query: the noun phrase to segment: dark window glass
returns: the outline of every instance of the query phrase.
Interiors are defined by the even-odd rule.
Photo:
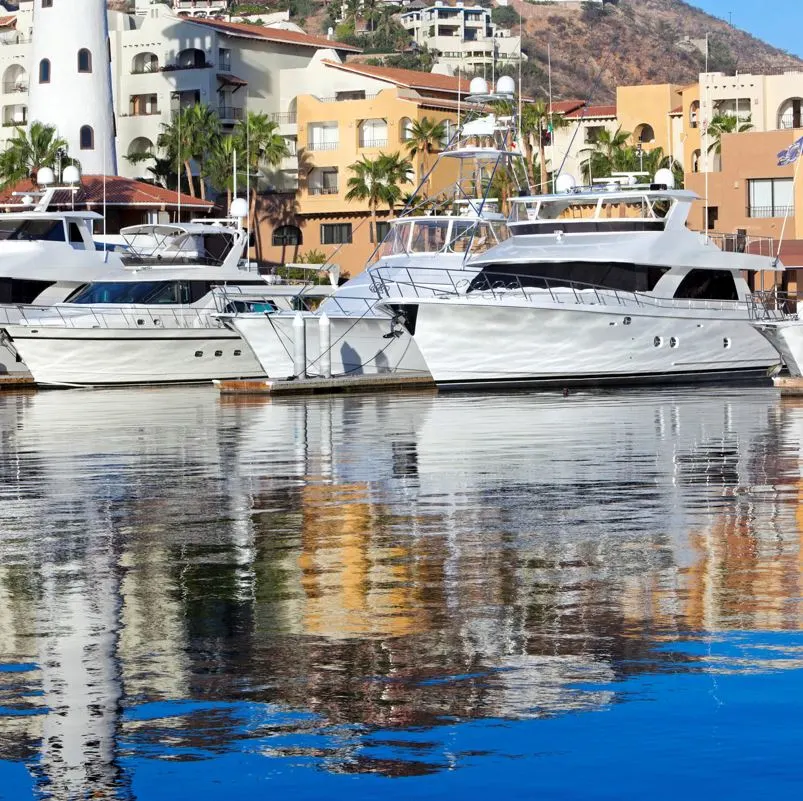
[[[377,221],[376,226],[376,231],[375,242],[378,243],[383,242],[385,238],[390,230],[390,223],[386,221]]]
[[[94,149],[94,132],[92,126],[82,126],[79,133],[80,147],[81,150],[90,150]]]
[[[41,59],[39,66],[39,83],[49,83],[51,78],[51,64],[49,59]]]
[[[699,270],[692,270],[684,277],[675,294],[675,298],[705,300],[738,300],[738,295],[734,279],[731,271]]]
[[[273,231],[272,242],[273,246],[293,246],[302,244],[302,235],[300,230],[297,226],[285,225],[277,228]]]
[[[352,242],[352,223],[344,223],[340,224],[321,224],[321,244],[343,244]]]
[[[468,291],[480,291],[496,286],[519,286],[545,288],[576,286],[580,288],[584,286],[634,292],[652,291],[657,283],[669,268],[621,263],[599,262],[565,262],[561,263],[549,263],[494,265],[483,269],[472,281]]]
[[[0,220],[0,240],[56,241],[65,242],[66,238],[62,220]]]
[[[72,222],[69,225],[69,239],[70,243],[75,244],[85,244],[79,227],[76,223]]]
[[[77,59],[78,63],[78,73],[92,73],[92,57],[90,52],[87,48],[83,48],[78,51],[78,55]]]
[[[0,278],[0,303],[19,303],[24,304],[33,303],[40,294],[48,288],[52,286],[55,282],[28,280],[5,278]]]
[[[42,0],[42,5],[41,3],[42,8],[48,8],[52,7],[53,3],[53,0]]]

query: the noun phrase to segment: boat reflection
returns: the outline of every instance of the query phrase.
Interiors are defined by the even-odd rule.
[[[392,756],[371,755],[378,742],[395,742],[392,732],[425,731],[456,720],[539,718],[598,709],[623,700],[617,685],[634,674],[699,669],[696,657],[665,644],[736,630],[782,631],[801,628],[801,461],[803,406],[777,399],[772,390],[554,395],[342,397],[231,403],[207,389],[1,394],[0,542],[0,760],[25,763],[42,798],[129,797],[137,758],[208,759],[247,739],[267,757],[305,756],[328,770],[403,775],[441,770],[449,759],[439,744],[390,748]],[[789,654],[784,666],[803,666],[800,657]]]

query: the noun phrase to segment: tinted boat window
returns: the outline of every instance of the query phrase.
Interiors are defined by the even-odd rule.
[[[52,286],[56,282],[0,278],[0,303],[18,303],[25,304],[34,302],[38,296],[48,288]]]
[[[541,288],[553,288],[577,285],[626,291],[652,291],[660,278],[667,272],[669,268],[613,262],[562,262],[558,263],[513,264],[504,265],[496,264],[483,269],[472,281],[468,291],[479,291],[497,286],[523,286]]]
[[[675,298],[682,299],[715,300],[737,300],[738,296],[736,287],[732,273],[728,271],[700,270],[692,270],[682,280],[675,294]]]
[[[153,281],[149,282],[98,282],[88,285],[85,289],[74,295],[70,302],[82,304],[97,304],[146,303],[178,303],[177,283],[170,281]]]
[[[0,220],[0,240],[47,241],[66,241],[64,226],[62,220],[53,220],[44,219],[40,220]]]

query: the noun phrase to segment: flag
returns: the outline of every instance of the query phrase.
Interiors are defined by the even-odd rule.
[[[803,137],[801,137],[788,148],[779,152],[778,155],[778,166],[781,167],[791,165],[796,162],[801,155],[803,155]]]

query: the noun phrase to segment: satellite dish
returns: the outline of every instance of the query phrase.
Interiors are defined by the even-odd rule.
[[[469,93],[472,95],[488,95],[488,85],[485,79],[481,77],[476,77],[471,80],[469,88]]]
[[[78,169],[75,165],[70,165],[64,168],[62,177],[64,182],[68,184],[74,184],[80,182],[80,173]]]
[[[496,90],[497,94],[506,95],[515,95],[516,87],[514,79],[510,76],[504,75],[499,78],[496,85]]]
[[[55,176],[53,170],[49,167],[41,167],[37,174],[37,183],[41,186],[47,186],[53,184],[55,181]]]
[[[669,189],[675,189],[675,181],[674,176],[671,170],[667,168],[661,168],[655,174],[654,179],[654,183],[664,185]]]
[[[555,189],[556,193],[570,193],[576,188],[577,182],[574,176],[568,173],[562,173],[555,179]]]
[[[243,198],[236,197],[232,202],[230,209],[230,217],[238,219],[245,219],[248,215],[248,202]]]

